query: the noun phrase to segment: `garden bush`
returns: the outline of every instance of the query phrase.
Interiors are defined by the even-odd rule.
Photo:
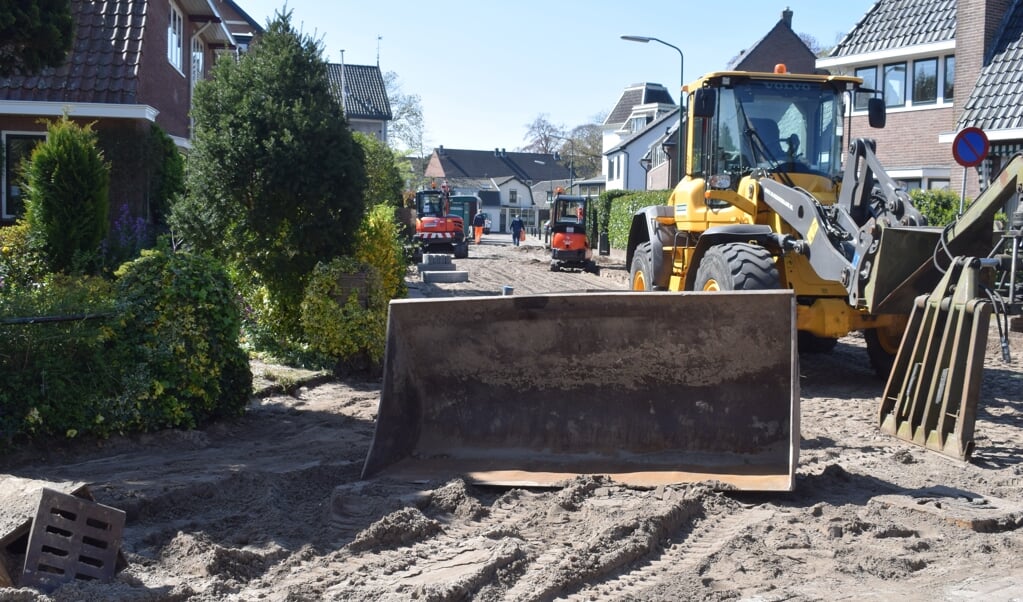
[[[70,438],[86,434],[103,435],[118,427],[107,418],[106,401],[117,393],[118,376],[108,352],[112,337],[114,306],[113,286],[109,281],[96,277],[71,277],[61,274],[46,276],[32,286],[0,288],[0,396],[0,448],[20,436]],[[50,321],[56,317],[74,318],[60,321]]]
[[[166,427],[195,427],[215,418],[240,415],[252,393],[252,379],[247,356],[239,345],[240,318],[234,290],[223,268],[213,260],[195,254],[148,250],[139,259],[125,264],[118,270],[117,293],[120,318],[114,334],[122,389],[112,408],[121,421],[142,430],[153,430]]]
[[[47,139],[35,147],[25,167],[23,176],[26,202],[25,220],[29,225],[30,241],[41,250],[51,271],[79,271],[85,273],[97,273],[99,269],[99,250],[108,230],[109,182],[110,167],[98,148],[96,136],[90,125],[80,126],[65,116],[47,125]]]
[[[927,219],[928,225],[935,226],[945,226],[955,220],[959,209],[960,197],[956,192],[946,189],[923,190],[917,189],[909,192],[913,204]]]
[[[372,265],[379,272],[383,294],[388,299],[407,297],[407,288],[404,280],[407,272],[407,261],[404,249],[404,236],[401,230],[402,226],[396,220],[396,207],[387,203],[381,203],[374,206],[365,214],[362,225],[358,234],[355,255],[356,260]]]
[[[383,281],[378,270],[370,264],[351,257],[341,257],[316,266],[309,280],[301,310],[305,334],[311,349],[337,360],[336,368],[341,372],[378,372],[383,360],[385,345],[388,298],[384,291]]]
[[[14,225],[6,227],[0,227],[0,296],[7,294],[41,281],[47,275],[47,267],[45,259],[38,250],[33,248],[29,241],[29,230],[27,222],[21,220]]]

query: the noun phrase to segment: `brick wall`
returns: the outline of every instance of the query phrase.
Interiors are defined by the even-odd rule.
[[[923,110],[912,110],[889,113],[886,126],[882,129],[873,129],[868,125],[866,116],[853,117],[852,138],[874,138],[877,142],[877,155],[882,164],[888,169],[902,169],[936,167],[949,165],[951,155],[951,144],[938,144],[938,133],[953,131],[955,124],[952,107]]]
[[[185,138],[190,138],[190,121],[188,115],[190,108],[190,90],[189,79],[191,36],[194,26],[189,22],[187,13],[183,13],[185,34],[182,67],[183,73],[169,63],[167,47],[167,35],[170,11],[168,1],[154,1],[149,8],[139,68],[138,103],[149,105],[160,111],[155,122],[170,135]]]
[[[957,122],[984,65],[985,56],[998,33],[999,26],[1005,14],[1009,10],[1012,0],[958,0],[956,14],[956,40],[955,117]],[[979,181],[976,169],[968,169],[966,194],[967,198],[975,198],[979,193]],[[952,161],[953,189],[956,193],[961,193],[963,169]],[[951,147],[947,150],[951,155]]]

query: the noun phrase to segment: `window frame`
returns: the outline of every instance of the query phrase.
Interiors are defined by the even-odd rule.
[[[938,56],[915,60],[912,64],[912,83],[911,87],[912,95],[910,101],[911,105],[934,105],[938,104],[938,99],[939,71]],[[931,91],[932,97],[927,100],[920,100],[918,97],[918,79],[920,75],[920,67],[930,64],[933,68],[933,90]]]
[[[859,67],[854,70],[854,76],[862,79],[864,88],[877,89],[877,79],[878,65],[872,65],[867,67]],[[856,93],[853,105],[853,110],[866,112],[868,106],[868,99],[874,96],[870,93]],[[872,76],[869,83],[864,75],[868,71],[872,71]]]
[[[174,2],[169,2],[169,19],[167,31],[167,58],[172,67],[184,75],[184,24],[185,22],[183,12],[178,8]]]
[[[955,54],[952,55],[944,55],[942,63],[942,101],[945,103],[954,103],[955,73]],[[949,66],[951,62],[951,79],[949,76]]]
[[[885,100],[886,108],[898,108],[907,106],[908,98],[907,99],[908,61],[898,61],[900,62],[886,63],[882,65],[883,96]],[[901,83],[901,92],[896,94],[893,88],[893,94],[889,94],[889,89],[894,87],[889,82],[894,82]],[[898,73],[901,72],[901,78],[894,78],[890,77],[890,73]],[[895,98],[899,98],[899,102],[895,102]]]
[[[23,215],[24,207],[24,201],[22,201],[22,213],[10,213],[9,208],[10,200],[12,167],[10,163],[11,156],[9,145],[11,139],[37,139],[37,144],[46,141],[49,134],[45,131],[35,131],[5,130],[0,133],[0,142],[3,152],[3,169],[0,177],[0,220],[7,221],[15,220]],[[19,198],[24,197],[20,193]],[[24,159],[25,155],[19,158]]]

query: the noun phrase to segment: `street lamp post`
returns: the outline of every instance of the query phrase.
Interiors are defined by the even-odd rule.
[[[549,183],[548,204],[553,201],[553,164],[549,174]],[[546,162],[542,160],[534,160],[534,163],[544,166]]]
[[[654,37],[626,35],[621,35],[621,39],[634,42],[647,43],[653,41],[672,48],[678,52],[680,57],[680,80],[679,119],[676,154],[677,182],[681,181],[682,177],[682,133],[684,113],[684,93],[682,89],[685,85],[684,80],[684,56],[681,50],[676,46]]]

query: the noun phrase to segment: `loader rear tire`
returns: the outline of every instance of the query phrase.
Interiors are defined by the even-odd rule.
[[[652,244],[649,242],[644,242],[637,246],[635,250],[632,263],[630,267],[630,288],[634,291],[649,291],[656,290],[654,279],[652,249]]]
[[[709,248],[702,258],[698,267],[694,284],[694,291],[732,291],[755,290],[772,290],[781,288],[779,273],[774,259],[768,250],[760,246],[747,243],[725,243]]]

